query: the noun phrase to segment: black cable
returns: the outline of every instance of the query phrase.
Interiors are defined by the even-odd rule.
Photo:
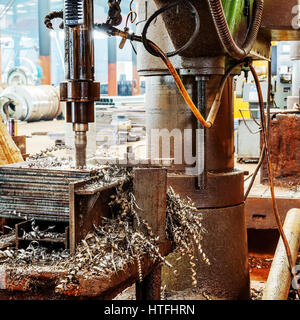
[[[200,17],[198,12],[194,5],[189,1],[191,0],[179,0],[174,2],[173,2],[161,8],[154,13],[147,21],[143,29],[142,36],[143,43],[146,50],[152,55],[157,57],[159,56],[148,43],[147,34],[148,29],[153,20],[157,18],[159,15],[168,10],[176,6],[181,4],[183,2],[188,5],[188,6],[192,9],[190,10],[195,12],[196,20],[196,24],[195,29],[193,34],[187,43],[179,49],[172,52],[165,54],[169,57],[171,57],[177,55],[185,50],[191,46],[192,44],[196,39],[200,30]]]
[[[259,161],[246,192],[244,197],[244,201],[246,201],[254,184],[256,177],[264,161],[266,153],[266,148],[265,144],[264,144],[261,152]],[[271,118],[270,114],[271,102],[270,96],[268,96],[267,109],[267,133],[269,137],[270,132],[270,128]],[[269,75],[268,84],[268,95],[270,95],[271,91],[271,87],[270,89],[271,84],[270,80],[271,74],[271,65],[269,61],[268,72],[268,77]]]

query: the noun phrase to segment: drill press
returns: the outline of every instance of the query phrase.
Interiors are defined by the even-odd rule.
[[[66,121],[73,124],[73,130],[75,134],[76,167],[84,167],[86,163],[87,132],[89,128],[89,123],[94,122],[94,102],[100,100],[100,83],[94,81],[94,42],[93,38],[94,16],[93,0],[64,0],[64,20],[65,42],[65,77],[66,81],[62,83],[60,87],[61,101],[66,102]]]

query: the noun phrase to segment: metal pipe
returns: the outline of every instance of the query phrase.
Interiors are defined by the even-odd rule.
[[[280,239],[277,247],[267,282],[263,295],[263,300],[287,300],[290,288],[291,282],[291,274],[284,244],[283,245],[282,239]],[[300,209],[291,209],[287,214],[283,228],[287,238],[291,251],[293,266],[295,265],[300,245]]]
[[[228,54],[232,57],[237,60],[241,60],[245,58],[250,52],[253,46],[258,34],[261,24],[263,12],[264,4],[263,0],[254,0],[253,15],[252,22],[244,44],[241,48],[237,45],[232,36],[229,27],[227,23],[226,18],[221,0],[207,0],[212,17],[219,36],[219,38]]]

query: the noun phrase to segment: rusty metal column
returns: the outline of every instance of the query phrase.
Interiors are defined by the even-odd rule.
[[[67,122],[72,123],[75,134],[76,162],[76,167],[82,167],[86,165],[86,151],[88,123],[94,122],[94,102],[99,100],[100,96],[100,84],[94,81],[94,50],[93,33],[94,19],[93,0],[64,0],[64,7],[65,41],[65,77],[66,81],[62,83],[60,88],[61,94],[61,101],[67,101]]]
[[[135,169],[134,174],[134,193],[138,206],[143,210],[138,210],[140,218],[146,220],[153,232],[155,236],[158,236],[161,244],[165,240],[166,236],[165,226],[166,224],[166,204],[167,182],[167,169],[157,169],[151,168],[149,169]],[[141,283],[136,282],[136,300],[160,300],[161,298],[160,294],[161,284],[161,264],[156,264],[150,274],[146,275]]]

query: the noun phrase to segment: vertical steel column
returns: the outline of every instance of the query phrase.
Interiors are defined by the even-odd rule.
[[[94,102],[100,100],[100,84],[94,81],[94,74],[95,70],[94,63],[94,52],[93,31],[94,19],[93,0],[64,0],[64,7],[65,41],[65,75],[66,81],[61,84],[61,101],[67,101],[67,122],[73,123],[73,130],[75,131],[76,167],[82,167],[86,165],[86,146],[87,140],[86,133],[88,130],[88,123],[94,122]]]
[[[198,187],[200,189],[205,189],[207,186],[207,171],[206,166],[207,162],[206,158],[207,154],[206,149],[207,144],[206,141],[206,130],[198,121],[197,123],[197,163]],[[197,76],[195,79],[197,83],[197,96],[198,100],[197,102],[198,108],[201,114],[206,118],[206,84],[207,78],[203,76]]]

